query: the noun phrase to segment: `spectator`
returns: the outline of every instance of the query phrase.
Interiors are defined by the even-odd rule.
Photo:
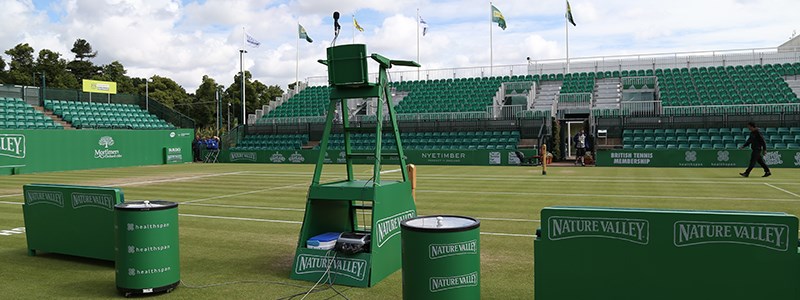
[[[588,139],[583,129],[581,129],[573,138],[573,144],[575,144],[576,149],[576,153],[577,159],[576,157],[575,166],[579,163],[583,166],[585,166],[585,160],[586,150],[588,146]]]
[[[201,150],[204,146],[202,142],[201,136],[197,133],[196,136],[192,144],[192,148],[193,158],[194,162],[198,162],[201,161]]]

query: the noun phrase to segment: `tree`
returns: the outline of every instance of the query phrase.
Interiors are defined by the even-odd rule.
[[[61,54],[47,49],[43,49],[39,51],[35,69],[37,72],[45,75],[47,86],[53,88],[57,88],[78,89],[78,84],[74,76],[66,71],[67,61],[61,58]]]
[[[188,116],[194,119],[199,128],[210,126],[215,128],[216,114],[216,92],[221,86],[217,84],[215,80],[207,75],[204,75],[202,79],[202,83],[198,88],[195,93],[194,101],[189,106],[186,110]]]
[[[185,89],[169,78],[154,75],[150,84],[149,82],[150,94],[150,98],[158,101],[168,107],[172,108],[179,104],[185,104],[190,102],[191,100],[190,96],[186,93]]]
[[[5,67],[6,69],[6,63],[2,56],[0,56],[0,84],[1,84],[5,82],[6,72]]]
[[[97,56],[97,51],[93,51],[91,44],[85,40],[79,38],[74,42],[73,47],[70,51],[75,54],[76,60],[84,61],[84,60],[93,58]]]
[[[282,95],[284,91],[277,85],[271,86],[267,86],[259,81],[251,82],[252,76],[249,71],[245,71],[245,83],[246,109],[248,114],[254,113],[256,109],[261,109],[264,105],[268,105],[273,99]],[[234,82],[226,89],[223,102],[232,104],[231,110],[232,116],[241,117],[241,75],[237,74],[234,78]]]
[[[134,84],[132,79],[126,75],[127,71],[119,61],[115,61],[107,65],[100,67],[101,75],[93,77],[99,80],[110,81],[117,83],[117,89],[118,93],[134,93],[135,91]]]
[[[9,83],[28,85],[34,85],[33,75],[35,65],[33,55],[34,49],[29,44],[26,43],[20,44],[4,52],[11,57],[10,69],[6,76]]]

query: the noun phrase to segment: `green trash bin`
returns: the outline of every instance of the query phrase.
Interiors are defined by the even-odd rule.
[[[177,203],[164,201],[124,202],[115,206],[116,252],[116,284],[118,291],[126,296],[166,292],[171,292],[180,282],[179,240]]]
[[[403,299],[412,299],[416,300],[425,299],[480,299],[480,222],[473,218],[457,216],[426,216],[406,220],[401,223]]]

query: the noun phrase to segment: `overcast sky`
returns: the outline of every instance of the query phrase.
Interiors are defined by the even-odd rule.
[[[262,45],[257,48],[246,48],[244,65],[259,81],[284,87],[295,79],[297,25],[298,21],[306,28],[314,43],[300,42],[300,78],[322,75],[327,71],[315,61],[322,58],[333,37],[331,13],[337,9],[342,15],[342,31],[338,44],[353,42],[352,14],[366,31],[355,35],[356,42],[368,44],[369,51],[400,59],[416,59],[416,8],[429,25],[429,32],[421,41],[421,62],[426,69],[479,66],[489,65],[489,2],[480,0],[209,0],[201,1],[151,0],[0,0],[0,48],[4,51],[19,43],[29,43],[37,51],[45,47],[59,52],[67,59],[74,58],[68,50],[77,38],[87,39],[99,53],[94,63],[103,65],[117,59],[127,67],[129,76],[149,77],[155,74],[171,77],[192,93],[200,83],[203,75],[209,75],[222,84],[229,84],[239,69],[239,51],[242,46],[242,26]],[[775,47],[788,40],[794,30],[800,29],[800,0],[571,0],[571,6],[577,26],[570,28],[570,57],[706,50]],[[494,26],[494,65],[524,64],[526,56],[536,59],[552,59],[565,57],[564,15],[565,5],[563,0],[498,0],[493,2],[505,16],[508,27],[505,32]]]

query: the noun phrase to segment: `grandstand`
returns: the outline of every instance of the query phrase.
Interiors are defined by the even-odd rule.
[[[799,143],[795,131],[800,112],[800,51],[778,51],[772,49],[760,49],[574,59],[569,73],[563,60],[533,62],[522,66],[433,70],[418,72],[399,71],[391,73],[393,102],[403,132],[402,139],[408,150],[532,149],[544,143],[566,149],[570,147],[568,136],[575,134],[570,124],[585,122],[593,134],[599,129],[606,130],[602,147],[641,150],[694,149],[734,149],[743,140],[742,123],[756,116],[765,124],[770,147],[774,149],[795,149]],[[270,135],[291,133],[307,136],[308,140],[301,144],[291,143],[291,149],[314,149],[319,139],[330,94],[325,77],[308,79],[309,86],[300,85],[300,89],[282,97],[250,116],[248,132],[259,132],[262,142],[251,144],[252,138],[231,142],[238,148],[271,150],[286,149],[285,144],[262,141],[283,140]],[[351,100],[346,111],[349,121],[367,125],[375,122],[379,110],[367,99]],[[352,135],[356,149],[369,148],[370,135]],[[343,135],[333,135],[332,149],[343,147]],[[392,149],[394,141],[384,139],[383,146]],[[555,126],[563,127],[560,133],[554,132]],[[478,137],[461,136],[471,132]]]
[[[101,103],[74,101],[44,100],[44,105],[45,109],[52,112],[56,115],[76,128],[81,129],[116,128],[135,129],[159,129],[166,130],[176,128],[165,121],[133,104]]]
[[[0,97],[0,129],[63,129],[64,127],[27,103],[20,98]]]

